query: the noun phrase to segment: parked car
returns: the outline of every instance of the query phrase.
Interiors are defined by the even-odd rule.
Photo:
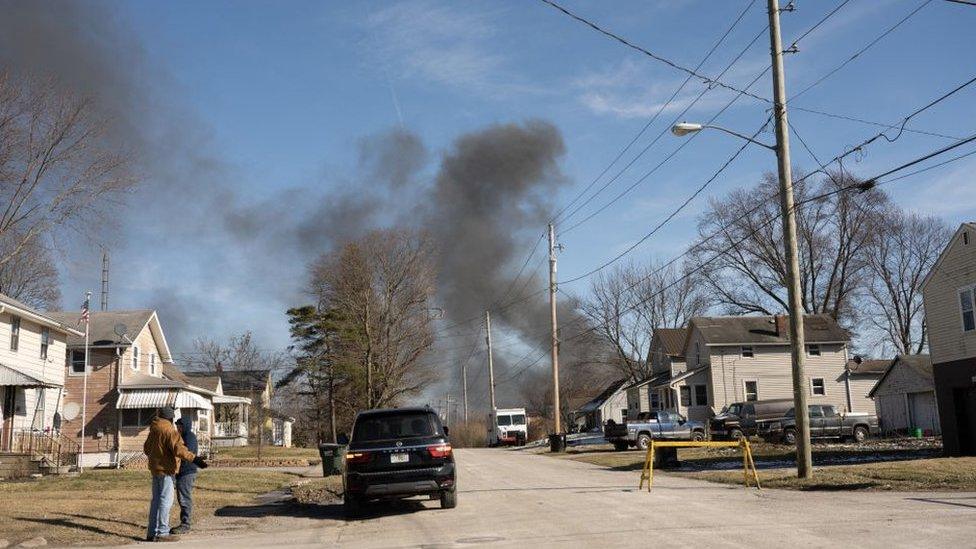
[[[361,412],[356,416],[346,456],[343,476],[344,490],[344,506],[347,513],[355,514],[366,500],[399,499],[420,495],[439,500],[442,508],[455,508],[457,501],[455,464],[448,428],[442,425],[438,416],[431,408],[418,408],[381,409]]]
[[[808,409],[810,424],[810,435],[812,439],[849,439],[859,443],[864,442],[869,436],[878,434],[879,428],[878,420],[875,415],[864,413],[839,413],[834,405],[809,405]],[[765,440],[792,444],[796,443],[796,423],[794,409],[790,408],[781,418],[760,425],[759,435]]]
[[[637,419],[618,424],[608,421],[604,428],[604,438],[613,445],[616,450],[622,451],[634,446],[642,451],[648,449],[651,439],[688,440],[703,441],[706,437],[704,423],[694,421],[690,421],[674,411],[659,411],[640,414]]]
[[[712,418],[709,424],[711,437],[721,439],[737,440],[744,436],[752,436],[756,434],[759,424],[780,417],[788,410],[793,407],[793,399],[771,399],[732,403],[725,407],[719,414]]]

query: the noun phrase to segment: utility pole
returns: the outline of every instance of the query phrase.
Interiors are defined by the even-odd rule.
[[[549,222],[548,227],[549,261],[549,290],[551,321],[551,356],[553,387],[554,434],[562,434],[559,391],[558,350],[558,335],[556,301],[557,282],[556,278],[557,264],[554,225]]]
[[[463,420],[465,424],[468,422],[468,405],[467,382],[467,359],[462,364],[462,390],[463,412]]]
[[[488,361],[490,408],[490,412],[493,417],[496,409],[495,390],[495,384],[493,370],[492,343],[491,338],[491,330],[490,311],[486,311],[486,337]]]
[[[811,479],[813,475],[807,400],[807,387],[804,366],[805,345],[803,327],[803,309],[801,301],[801,293],[792,179],[791,170],[783,56],[780,26],[780,12],[778,0],[768,0],[768,11],[771,46],[774,110],[781,209],[787,265],[787,284],[789,303],[789,326],[791,346],[794,405],[797,434],[796,446],[797,474],[800,479]]]

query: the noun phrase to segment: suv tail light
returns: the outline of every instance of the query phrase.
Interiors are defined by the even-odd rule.
[[[432,458],[444,458],[452,456],[452,446],[448,444],[440,444],[442,445],[429,446],[427,449]]]
[[[371,460],[372,456],[369,452],[348,452],[345,457],[346,463],[351,464],[366,463]]]

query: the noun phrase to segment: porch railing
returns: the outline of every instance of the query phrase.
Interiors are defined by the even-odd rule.
[[[32,430],[30,431],[17,431],[13,433],[11,450],[15,453],[29,455],[33,458],[42,458],[52,465],[60,467],[74,465],[80,450],[80,444],[59,433]]]
[[[219,422],[214,424],[214,436],[219,437],[247,437],[247,425],[241,422]]]

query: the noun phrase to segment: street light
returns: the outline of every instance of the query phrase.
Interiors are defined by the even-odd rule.
[[[698,132],[706,128],[718,130],[745,140],[749,142],[766,148],[775,152],[777,147],[756,140],[747,136],[720,126],[705,124],[682,122],[674,125],[671,129],[672,133],[676,136],[681,137]]]

